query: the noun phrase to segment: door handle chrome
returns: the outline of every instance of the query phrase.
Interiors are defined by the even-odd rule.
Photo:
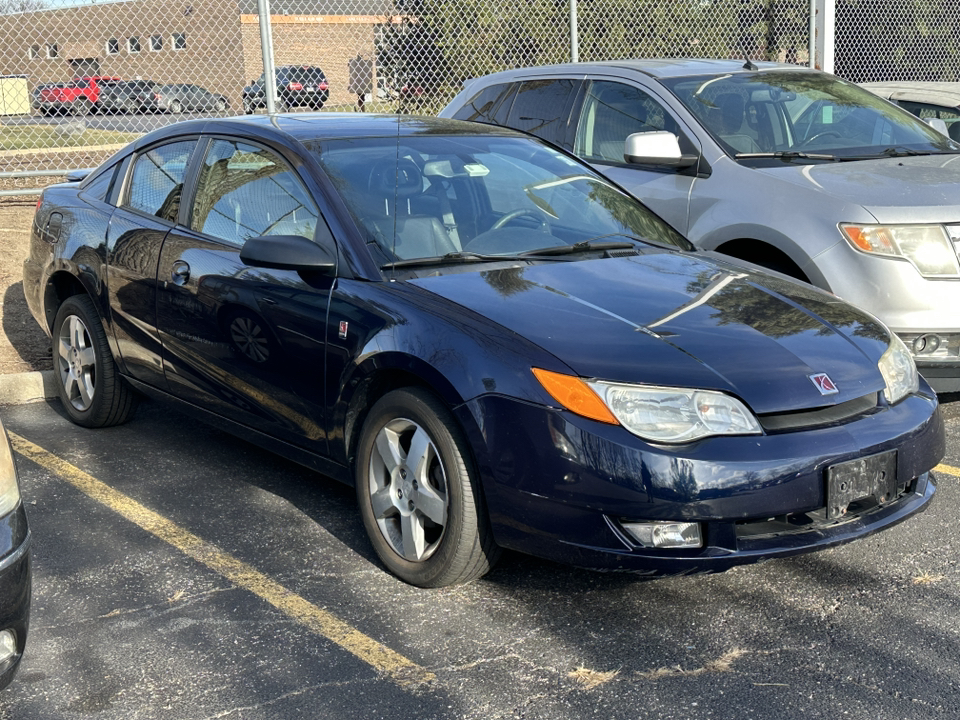
[[[172,266],[172,278],[173,282],[179,285],[183,285],[189,280],[190,274],[190,267],[188,263],[181,260],[176,260]]]

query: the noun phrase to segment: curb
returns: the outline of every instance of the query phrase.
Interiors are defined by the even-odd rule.
[[[57,397],[57,391],[53,371],[47,370],[0,375],[0,405],[13,405],[34,402]]]

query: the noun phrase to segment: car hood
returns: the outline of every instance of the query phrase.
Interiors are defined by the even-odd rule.
[[[884,383],[876,363],[889,344],[888,332],[878,320],[835,297],[798,283],[697,254],[656,251],[641,256],[539,264],[482,271],[454,272],[409,280],[412,284],[488,318],[547,350],[580,376],[623,382],[716,389],[738,395],[760,414],[831,405],[884,389]],[[809,376],[826,372],[840,392],[823,396]]]
[[[960,179],[960,154],[943,154],[808,165],[785,165],[781,167],[763,168],[759,172],[811,189],[820,191],[834,198],[862,206],[880,222],[940,222],[957,219],[958,201],[956,189]]]

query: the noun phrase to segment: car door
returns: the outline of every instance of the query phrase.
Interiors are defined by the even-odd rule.
[[[572,122],[577,127],[572,151],[626,189],[684,235],[689,227],[689,199],[700,168],[695,167],[681,170],[659,166],[647,166],[624,162],[623,152],[626,136],[636,132],[668,131],[678,136],[682,151],[700,154],[701,148],[697,140],[653,94],[633,84],[617,80],[594,77],[589,82],[580,105],[574,111]]]
[[[163,367],[173,394],[232,420],[325,454],[322,402],[316,408],[299,397],[298,387],[311,383],[321,388],[324,368],[324,334],[332,277],[311,277],[291,271],[250,267],[240,260],[240,250],[250,237],[293,235],[333,242],[303,182],[278,153],[256,144],[229,138],[211,138],[197,171],[192,201],[184,223],[168,234],[160,257],[157,308],[158,328],[163,347]]]
[[[127,177],[118,191],[117,210],[112,214],[107,233],[107,281],[115,339],[126,373],[141,382],[160,387],[165,386],[161,357],[161,345],[156,327],[157,266],[164,238],[177,221],[187,168],[198,139],[193,137],[170,141],[141,150],[124,163],[120,178]]]

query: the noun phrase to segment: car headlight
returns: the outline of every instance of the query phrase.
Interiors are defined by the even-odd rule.
[[[840,228],[848,241],[854,248],[863,252],[878,255],[903,258],[911,262],[923,277],[954,276],[960,274],[956,250],[942,225],[861,225],[841,224]]]
[[[0,422],[0,518],[15,509],[20,500],[20,496],[16,470],[9,441],[3,428],[2,422]]]
[[[878,367],[885,381],[886,387],[883,393],[888,403],[893,404],[919,389],[919,375],[913,358],[906,346],[898,336],[892,335],[891,343],[878,362]]]
[[[682,443],[713,435],[733,435],[758,434],[762,432],[757,419],[739,400],[723,393],[707,390],[631,385],[597,381],[587,383],[597,393],[620,423],[629,431],[645,439],[657,442]]]
[[[604,422],[621,425],[630,432],[649,441],[667,443],[681,443],[715,435],[733,435],[760,434],[762,430],[755,416],[745,405],[735,398],[720,392],[696,389],[636,385],[598,381],[585,381],[576,377],[533,368],[534,374],[549,394],[565,408],[580,415]]]

